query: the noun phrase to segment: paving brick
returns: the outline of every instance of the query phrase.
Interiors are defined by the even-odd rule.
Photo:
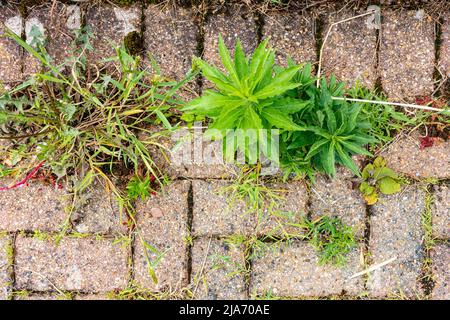
[[[0,82],[6,86],[12,82],[17,82],[22,79],[21,64],[21,48],[14,40],[3,37],[5,27],[8,28],[15,33],[20,36],[23,30],[22,19],[18,10],[16,7],[9,5],[2,5],[0,8]]]
[[[280,198],[276,200],[276,204],[269,214],[263,216],[258,225],[258,234],[272,236],[282,236],[287,234],[292,235],[299,233],[299,228],[292,225],[300,222],[301,218],[307,214],[308,193],[306,185],[304,181],[292,181],[288,183],[273,183],[268,186],[278,194]]]
[[[89,7],[86,17],[86,24],[91,27],[93,35],[91,42],[94,48],[89,56],[92,61],[99,65],[103,65],[102,60],[115,55],[115,47],[122,45],[126,36],[132,32],[136,32],[140,33],[142,28],[141,21],[141,6],[137,4],[125,7],[118,7],[113,5],[101,4],[101,5]]]
[[[59,290],[68,290],[88,292],[105,292],[123,288],[127,285],[128,275],[128,249],[113,243],[109,240],[99,240],[88,238],[75,238],[65,237],[57,244],[50,240],[44,240],[21,236],[16,239],[15,264],[15,288],[19,290],[45,291],[54,290],[56,286]]]
[[[433,276],[434,282],[434,287],[431,295],[432,299],[449,300],[450,298],[450,277],[448,273],[450,266],[450,249],[448,244],[439,244],[431,251],[432,267]]]
[[[10,257],[10,249],[12,245],[10,236],[0,234],[0,300],[4,300],[9,299],[11,291],[11,285],[12,281],[11,276],[11,261],[12,257]]]
[[[435,187],[434,196],[434,200],[432,210],[432,218],[433,232],[433,236],[442,239],[450,239],[450,188],[447,184],[443,184]]]
[[[363,198],[358,189],[353,189],[353,185],[352,180],[345,176],[345,168],[339,168],[335,177],[331,179],[322,175],[318,176],[316,183],[311,188],[310,212],[313,219],[324,215],[329,216],[339,217],[343,223],[350,226],[354,229],[356,236],[363,237],[364,233],[366,210],[366,206]]]
[[[297,13],[277,12],[271,12],[264,16],[263,35],[268,38],[271,46],[277,50],[277,62],[283,65],[287,66],[287,57],[291,57],[297,63],[315,62],[316,58],[316,47],[314,36],[314,20],[310,17],[306,17]]]
[[[58,2],[53,3],[48,3],[30,9],[25,24],[26,39],[29,44],[33,41],[31,31],[33,27],[37,27],[44,36],[46,43],[46,50],[52,58],[54,64],[59,65],[72,55],[72,51],[71,45],[75,36],[74,31],[81,28],[81,11],[79,6],[75,5],[68,5]],[[26,75],[38,72],[41,66],[40,62],[29,53],[25,53],[24,62],[24,72]]]
[[[398,140],[390,145],[382,154],[391,168],[397,172],[404,174],[412,178],[418,179],[425,178],[434,178],[443,179],[450,178],[450,163],[448,160],[448,155],[450,152],[450,139],[445,142],[441,141],[436,141],[432,147],[428,147],[420,150],[419,132],[415,132],[408,136],[406,135],[401,136]]]
[[[53,301],[60,300],[72,300],[72,296],[69,294],[47,293],[39,293],[19,292],[21,293],[14,296],[14,300],[27,301],[44,301],[49,300]]]
[[[179,289],[187,285],[187,243],[185,239],[188,235],[188,227],[187,223],[188,215],[188,194],[190,186],[190,181],[174,181],[169,185],[157,196],[147,200],[143,203],[139,202],[136,207],[137,215],[136,215],[138,230],[147,244],[155,248],[159,252],[156,253],[144,248],[143,243],[138,235],[135,240],[134,267],[134,273],[136,282],[141,286],[156,291],[163,290],[169,288],[174,289]],[[146,251],[159,282],[155,284],[149,275],[149,270],[145,255]],[[161,258],[159,262],[157,260]]]
[[[434,33],[434,25],[431,18],[426,15],[419,14],[421,11],[386,11],[382,12],[381,42],[380,47],[379,67],[382,86],[389,98],[411,100],[417,96],[422,96],[431,94],[433,90],[433,77],[435,58]]]
[[[239,300],[247,298],[245,278],[245,260],[244,247],[227,243],[223,240],[212,239],[208,238],[201,238],[194,241],[192,249],[192,286],[195,299],[209,299],[216,300],[228,299]]]
[[[105,189],[105,187],[100,181],[96,181],[94,185],[87,190],[83,195],[81,195],[83,203],[79,209],[72,214],[72,223],[76,231],[82,233],[91,233],[108,234],[112,233],[123,234],[127,233],[128,229],[126,224],[127,220],[125,213],[121,212],[118,204],[114,195],[111,191]]]
[[[450,78],[450,17],[450,12],[447,12],[444,19],[443,23],[441,26],[441,32],[442,30],[441,39],[440,56],[439,67],[441,71],[446,77]]]
[[[312,246],[305,242],[296,241],[288,245],[282,245],[276,250],[270,250],[264,255],[255,259],[252,263],[252,271],[250,283],[250,293],[261,295],[270,291],[273,295],[284,297],[311,297],[336,295],[340,294],[357,295],[363,291],[364,285],[362,278],[358,277],[353,279],[348,279],[354,274],[363,269],[360,259],[360,249],[356,249],[349,254],[347,264],[343,267],[337,267],[329,265],[318,265],[319,260]]]
[[[325,73],[328,77],[334,74],[338,80],[346,82],[349,87],[358,82],[367,87],[373,88],[377,77],[376,73],[377,45],[376,29],[367,23],[367,16],[336,24],[333,26],[324,47],[322,59],[323,68]],[[346,11],[330,15],[324,26],[323,31],[322,38],[324,38],[332,24],[354,16],[364,12],[354,12]]]
[[[231,203],[228,195],[218,193],[223,192],[223,188],[229,185],[229,182],[215,180],[209,181],[193,180],[193,218],[192,231],[195,236],[222,236],[236,234],[242,234],[247,235],[251,234],[255,231],[256,223],[256,214],[247,211],[250,209],[242,202]]]
[[[408,297],[414,297],[422,292],[418,280],[420,276],[423,256],[422,241],[424,235],[421,224],[421,216],[425,208],[425,191],[418,186],[408,186],[399,193],[388,196],[381,196],[379,200],[371,209],[369,250],[372,264],[379,264],[396,256],[396,260],[380,269],[375,270],[369,277],[368,286],[371,295],[375,297],[382,297],[400,292]]]
[[[0,231],[38,230],[45,231],[58,231],[67,217],[67,215],[64,210],[68,196],[68,192],[64,189],[58,189],[48,184],[37,181],[31,181],[28,185],[4,191],[0,191],[0,202],[2,205],[0,211]],[[1,184],[7,186],[13,184],[13,181],[2,179]]]
[[[217,66],[221,66],[220,58],[218,52],[218,36],[221,34],[227,47],[233,54],[236,40],[239,38],[241,42],[242,47],[246,54],[253,52],[257,45],[257,26],[255,21],[256,17],[252,13],[248,13],[243,10],[229,10],[233,13],[222,13],[210,16],[205,25],[204,48],[203,57],[209,62]]]

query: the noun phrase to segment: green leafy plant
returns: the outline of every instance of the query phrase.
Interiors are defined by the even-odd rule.
[[[151,195],[152,192],[156,191],[151,188],[151,184],[154,180],[154,176],[150,177],[141,178],[137,176],[134,176],[128,183],[126,188],[128,196],[131,200],[135,200],[139,198],[142,200],[144,200]]]
[[[323,216],[313,220],[304,219],[301,225],[305,229],[306,233],[305,237],[316,250],[319,256],[319,264],[331,264],[339,266],[345,265],[346,261],[346,256],[357,244],[354,236],[354,232],[352,228],[342,223],[340,219],[336,217]]]
[[[386,194],[393,194],[400,191],[403,180],[400,176],[391,169],[386,166],[386,161],[381,157],[377,157],[372,164],[368,164],[362,171],[362,177],[363,181],[360,185],[360,190],[363,194],[366,201],[369,205],[373,205],[378,201],[379,193]]]

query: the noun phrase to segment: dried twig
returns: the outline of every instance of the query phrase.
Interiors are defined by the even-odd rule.
[[[391,263],[397,259],[397,257],[393,257],[383,262],[372,266],[366,269],[351,276],[349,279],[352,279],[358,277],[376,270],[379,269],[388,264]]]

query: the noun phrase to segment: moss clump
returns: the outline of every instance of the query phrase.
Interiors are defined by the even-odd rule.
[[[142,42],[142,38],[139,32],[135,31],[132,31],[125,36],[124,41],[124,45],[127,52],[132,55],[136,55],[140,54],[143,50]]]

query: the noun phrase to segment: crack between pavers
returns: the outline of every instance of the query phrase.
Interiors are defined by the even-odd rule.
[[[187,264],[187,282],[188,286],[191,282],[192,278],[192,254],[193,240],[192,236],[193,214],[194,203],[193,190],[193,186],[192,182],[190,182],[187,199],[187,208],[188,206],[187,219],[186,226],[189,239],[191,239],[187,244],[186,248]]]

